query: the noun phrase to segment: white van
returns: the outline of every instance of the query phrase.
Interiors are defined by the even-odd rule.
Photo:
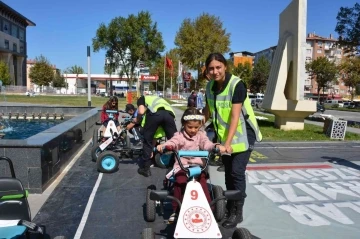
[[[261,93],[251,94],[253,93],[248,93],[248,96],[250,100],[252,106],[254,106],[262,103],[264,96],[265,95]]]
[[[343,100],[326,100],[324,104],[326,106],[332,107],[334,105],[338,104],[339,107],[343,107],[344,106],[343,102],[344,104]]]

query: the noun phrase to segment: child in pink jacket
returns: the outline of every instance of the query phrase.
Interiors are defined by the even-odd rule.
[[[157,146],[157,151],[162,152],[164,146],[172,146],[176,150],[189,150],[196,151],[203,150],[210,151],[216,147],[220,148],[220,152],[225,152],[225,147],[218,144],[215,144],[209,140],[205,132],[200,130],[203,124],[204,117],[197,108],[188,108],[184,113],[181,119],[182,127],[180,132],[175,133],[172,138],[163,144]],[[182,202],[185,191],[188,178],[185,171],[181,170],[177,161],[175,161],[174,168],[167,176],[169,178],[174,171],[175,175],[174,192],[174,197],[178,198]],[[208,201],[210,204],[211,200],[207,185],[207,181],[205,172],[202,172],[197,180],[201,185]],[[196,158],[182,157],[181,160],[182,164],[186,167],[190,165],[197,165],[204,166],[204,163],[201,158]],[[174,212],[169,219],[169,223],[174,222],[177,218],[179,211],[178,204],[173,200],[172,204]]]

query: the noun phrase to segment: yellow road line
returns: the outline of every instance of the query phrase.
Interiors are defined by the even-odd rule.
[[[263,160],[269,158],[264,155],[256,151],[252,151],[251,158],[250,156],[249,162],[254,163],[258,162],[256,160],[256,159],[261,160]]]

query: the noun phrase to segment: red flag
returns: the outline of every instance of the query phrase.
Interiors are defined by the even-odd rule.
[[[173,69],[173,67],[172,60],[170,58],[166,57],[166,67],[171,70]]]

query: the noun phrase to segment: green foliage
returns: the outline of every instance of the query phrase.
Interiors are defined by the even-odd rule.
[[[355,3],[354,7],[341,7],[336,18],[337,20],[337,24],[335,30],[340,36],[339,39],[339,44],[344,47],[346,51],[352,53],[355,51],[360,54],[360,3]]]
[[[200,62],[204,62],[209,54],[215,52],[224,53],[229,51],[230,39],[230,33],[226,33],[226,29],[223,28],[223,24],[219,17],[214,16],[207,13],[203,13],[193,21],[188,18],[183,21],[179,30],[175,38],[175,44],[178,48],[179,52],[182,62],[190,68],[194,70],[198,70]]]
[[[113,18],[107,26],[102,22],[97,30],[96,35],[92,40],[94,51],[95,53],[102,49],[106,51],[106,56],[110,63],[113,64],[110,68],[122,67],[123,71],[130,80],[129,84],[132,85],[132,81],[134,77],[134,71],[137,64],[140,60],[145,62],[147,64],[160,58],[160,54],[165,48],[161,34],[157,29],[157,22],[153,23],[149,12],[145,11],[141,11],[136,15],[130,14],[128,18],[120,17]]]
[[[6,85],[10,85],[12,83],[10,73],[9,68],[7,63],[3,61],[0,61],[0,80],[1,80],[3,85],[5,86]]]
[[[84,70],[81,66],[73,65],[75,66],[68,67],[64,72],[64,73],[75,74],[84,74]]]
[[[67,82],[66,84],[65,79],[59,70],[57,70],[55,74],[54,81],[53,79],[52,86],[55,87],[64,87],[68,88],[67,86]]]
[[[252,77],[250,81],[250,91],[254,93],[260,93],[265,91],[266,86],[268,77],[269,77],[270,71],[271,65],[270,67],[270,62],[263,56],[259,57],[259,61],[255,64]]]
[[[329,61],[326,57],[318,57],[317,59],[313,60],[310,62],[306,63],[306,69],[311,77],[316,77],[315,80],[316,81],[318,86],[317,90],[318,96],[318,102],[320,99],[320,90],[326,87],[329,83],[333,83],[337,81],[336,77],[338,72],[337,68],[334,62],[333,61]]]
[[[356,88],[360,83],[360,59],[359,57],[355,57],[353,58],[345,58],[339,66],[339,70],[342,72],[341,77],[343,81],[346,86],[350,87],[351,99],[352,102],[356,93]]]
[[[41,87],[43,86],[47,86],[52,82],[53,82],[55,76],[53,67],[50,63],[47,58],[41,55],[38,57],[36,57],[34,66],[30,69],[29,77],[31,78],[31,82]]]
[[[232,67],[232,71],[231,72],[232,74],[237,76],[242,79],[242,80],[248,87],[250,84],[252,77],[253,79],[253,74],[252,65],[248,62],[243,63],[239,63],[236,67]]]

